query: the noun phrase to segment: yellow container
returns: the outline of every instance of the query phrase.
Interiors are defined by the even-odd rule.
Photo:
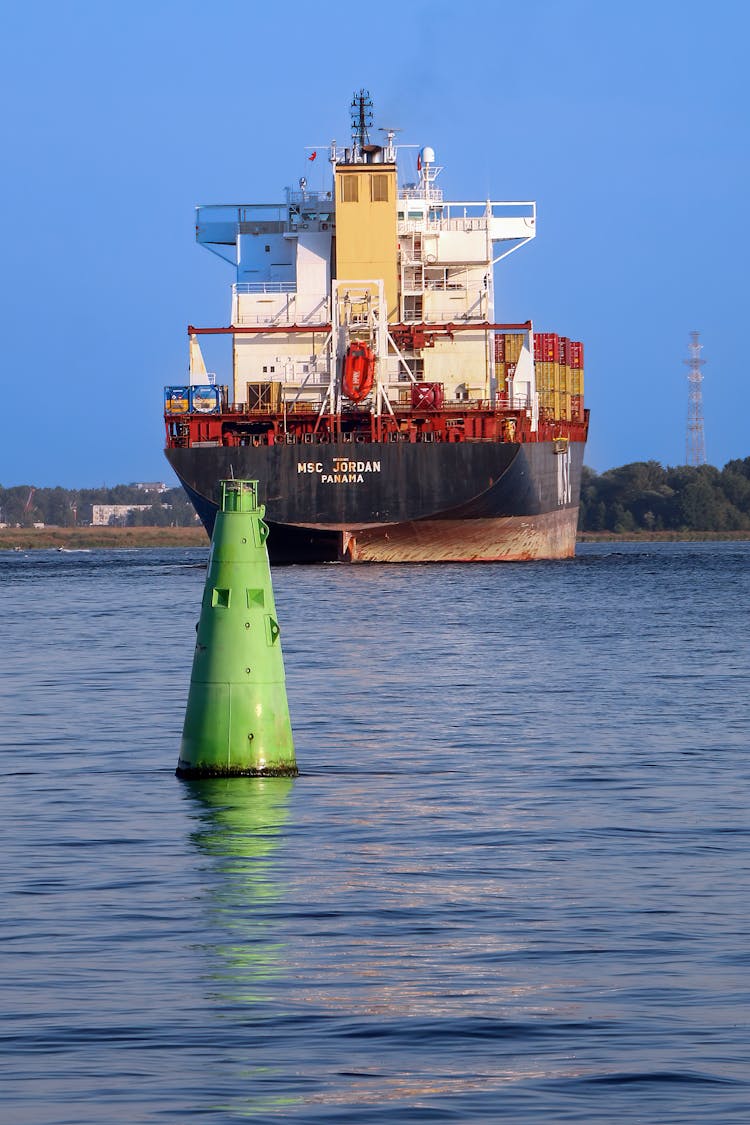
[[[541,409],[552,416],[555,414],[556,407],[555,394],[552,390],[546,390],[539,393],[539,404]]]
[[[541,361],[536,364],[536,371],[537,385],[539,390],[553,390],[555,386],[555,363],[548,361]]]
[[[505,358],[506,362],[517,363],[520,356],[524,340],[523,334],[506,334],[504,338],[505,352]]]
[[[506,364],[501,362],[495,364],[495,371],[496,389],[497,393],[505,393],[507,386]]]

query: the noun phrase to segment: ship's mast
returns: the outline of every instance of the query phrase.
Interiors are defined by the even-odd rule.
[[[373,124],[373,104],[368,90],[361,89],[354,95],[350,109],[352,121],[352,143],[353,157],[355,162],[363,159],[363,155],[370,143],[369,130]]]

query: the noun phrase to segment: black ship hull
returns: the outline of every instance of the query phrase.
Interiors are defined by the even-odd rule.
[[[443,561],[508,561],[572,557],[574,553],[584,442],[479,442],[282,444],[234,447],[212,446],[166,449],[166,455],[210,536],[218,507],[218,481],[229,478],[256,479],[270,528],[269,553],[272,563],[339,561],[414,562]]]

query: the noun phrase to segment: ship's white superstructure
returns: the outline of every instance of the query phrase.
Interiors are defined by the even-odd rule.
[[[493,276],[496,263],[532,239],[536,232],[536,208],[534,202],[446,201],[436,182],[441,170],[430,147],[419,151],[417,180],[397,187],[396,152],[390,132],[386,146],[330,147],[333,182],[330,191],[309,191],[304,178],[297,189],[287,189],[284,203],[211,206],[197,208],[196,239],[236,267],[232,304],[234,402],[268,408],[316,403],[322,409],[340,409],[337,371],[351,338],[366,339],[378,360],[372,407],[378,414],[408,400],[411,383],[439,383],[447,401],[493,400],[496,391],[493,359],[494,289]],[[341,233],[343,213],[351,203],[369,206],[373,222],[381,222],[384,262],[360,268],[374,253]],[[526,404],[536,420],[532,337],[528,331],[511,390],[517,402]],[[346,229],[368,229],[360,214],[358,226]],[[375,276],[382,263],[384,278]]]

